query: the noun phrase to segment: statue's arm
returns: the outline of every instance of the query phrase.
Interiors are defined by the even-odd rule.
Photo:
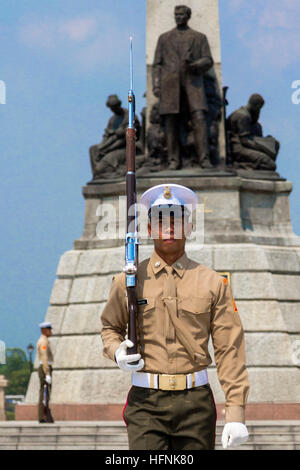
[[[159,97],[160,89],[160,85],[161,67],[163,62],[162,47],[162,42],[161,37],[159,37],[156,48],[155,53],[154,60],[152,68],[152,82],[153,94],[157,97]]]
[[[189,64],[189,68],[193,71],[194,70],[202,74],[208,71],[212,66],[214,62],[212,56],[209,44],[206,36],[204,34],[199,42],[199,59],[196,60]]]
[[[122,122],[119,126],[115,131],[115,133],[119,140],[125,138],[126,132],[128,125],[128,113],[126,109],[124,109],[124,117]]]
[[[258,150],[258,148],[254,140],[253,141],[253,136],[250,135],[246,136],[240,137],[241,144],[245,147],[255,150]]]
[[[208,72],[209,68],[213,65],[213,59],[210,57],[204,57],[202,58],[192,62],[193,63],[189,64],[189,68],[192,70],[196,69],[199,73],[204,74],[207,70]]]
[[[113,117],[111,117],[108,122],[106,127],[104,131],[103,137],[104,141],[106,139],[115,133],[114,128],[113,130],[112,125]]]
[[[250,117],[247,115],[241,115],[237,121],[237,130],[241,144],[245,147],[255,150],[257,150],[257,146],[254,140],[253,141],[252,124]]]

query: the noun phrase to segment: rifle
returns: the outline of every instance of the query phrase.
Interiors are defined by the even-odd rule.
[[[123,269],[126,275],[126,289],[127,293],[129,317],[128,326],[128,339],[132,341],[134,345],[132,348],[128,348],[128,354],[137,354],[137,348],[136,319],[138,306],[137,301],[137,294],[136,290],[137,284],[138,246],[137,220],[136,203],[136,186],[135,163],[136,141],[135,118],[135,96],[133,90],[133,71],[132,48],[132,38],[130,38],[130,89],[128,93],[128,100],[129,122],[126,134],[126,185],[127,207],[127,226],[125,244],[125,266]],[[136,362],[131,364],[138,364]]]
[[[45,381],[43,387],[43,401],[42,399],[43,405],[43,411],[44,417],[46,422],[51,423],[55,422],[54,421],[52,416],[51,411],[49,407],[49,392],[48,385]]]

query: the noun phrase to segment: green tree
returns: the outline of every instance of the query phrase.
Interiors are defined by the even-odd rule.
[[[1,366],[1,374],[5,376],[8,381],[8,385],[6,389],[6,395],[25,395],[27,388],[30,376],[30,364],[27,358],[26,354],[23,349],[17,348],[6,348],[6,364]]]

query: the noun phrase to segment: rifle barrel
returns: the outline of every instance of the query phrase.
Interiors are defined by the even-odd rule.
[[[135,117],[135,97],[133,89],[133,64],[132,41],[132,37],[130,37],[130,89],[128,93],[128,108],[129,118],[128,127],[126,133],[126,184],[127,206],[127,226],[125,248],[125,265],[124,270],[126,277],[126,285],[128,304],[129,315],[128,330],[128,338],[133,342],[134,346],[128,349],[128,354],[135,354],[137,350],[136,318],[138,306],[137,303],[137,294],[136,290],[137,282],[138,248],[137,220],[136,203],[136,186],[135,163],[136,144]]]

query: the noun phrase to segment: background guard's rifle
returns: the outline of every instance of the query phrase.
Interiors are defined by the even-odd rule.
[[[54,421],[52,416],[51,411],[49,407],[49,390],[48,385],[45,381],[44,383],[43,388],[43,401],[42,399],[43,407],[43,413],[45,421],[49,423],[53,423]]]
[[[130,89],[128,93],[128,100],[129,122],[126,134],[126,184],[127,206],[127,224],[125,254],[125,266],[123,269],[126,275],[126,288],[127,294],[129,315],[128,330],[128,339],[134,343],[134,346],[128,350],[128,354],[136,354],[137,349],[136,319],[138,306],[137,303],[137,294],[136,290],[137,282],[138,250],[137,216],[136,207],[136,187],[135,164],[136,133],[135,128],[135,98],[133,90],[133,71],[132,48],[132,38],[130,38]]]

